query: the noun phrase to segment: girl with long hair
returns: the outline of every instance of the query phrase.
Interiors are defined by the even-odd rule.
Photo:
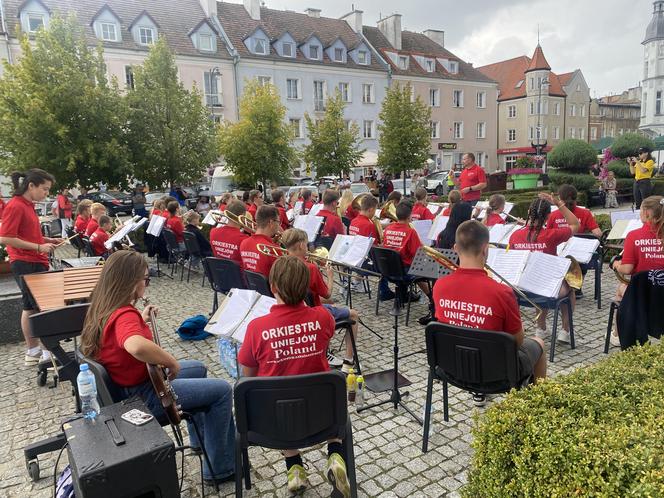
[[[448,222],[444,230],[439,234],[437,242],[437,247],[444,249],[453,249],[455,242],[456,230],[463,222],[471,219],[473,208],[469,203],[463,202],[456,202],[452,207]]]
[[[353,209],[352,204],[354,199],[354,195],[350,189],[344,189],[339,203],[339,207],[340,215],[352,221],[360,212],[357,210]]]
[[[558,191],[559,199],[564,202],[566,207],[576,216],[579,221],[579,228],[578,233],[582,234],[587,233],[591,233],[597,237],[601,236],[602,232],[597,223],[591,211],[577,205],[577,189],[571,185],[561,185]],[[568,225],[561,211],[557,210],[552,212],[547,222],[551,227],[556,228],[568,227]]]
[[[155,393],[147,373],[146,363],[164,366],[167,370],[180,405],[185,412],[193,413],[211,462],[211,469],[205,463],[203,475],[206,480],[224,482],[232,479],[234,474],[234,423],[231,411],[232,403],[232,387],[222,379],[208,379],[206,365],[194,360],[177,361],[169,352],[154,343],[149,324],[151,312],[156,315],[157,308],[149,304],[140,312],[136,307],[136,303],[143,298],[150,281],[147,262],[139,252],[121,250],[111,255],[106,262],[91,298],[81,337],[81,352],[86,356],[94,359],[104,366],[113,382],[121,388],[126,397],[137,395],[141,397],[155,417],[164,419],[164,414],[159,397]],[[200,448],[200,443],[191,424],[189,430],[191,446]]]

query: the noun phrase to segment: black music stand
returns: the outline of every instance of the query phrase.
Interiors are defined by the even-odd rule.
[[[354,270],[349,267],[345,267],[346,271],[346,304],[349,308],[353,308],[352,301],[352,275]],[[380,339],[383,340],[383,337],[377,332],[370,327],[358,316],[358,322],[373,334]],[[368,274],[362,275],[362,271],[357,271],[363,278],[367,278]],[[367,272],[371,272],[368,269]],[[369,300],[371,297],[369,294]]]

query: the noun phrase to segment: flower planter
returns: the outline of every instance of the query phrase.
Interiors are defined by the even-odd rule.
[[[514,185],[514,189],[524,189],[533,188],[537,187],[538,180],[540,175],[539,173],[535,174],[520,174],[510,175],[511,180],[512,180]]]

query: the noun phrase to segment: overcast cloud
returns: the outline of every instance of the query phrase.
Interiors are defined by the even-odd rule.
[[[537,24],[540,28],[540,42],[554,73],[565,73],[578,68],[583,71],[593,97],[617,93],[639,84],[642,70],[643,48],[641,43],[652,14],[653,4],[651,0],[532,0],[416,0],[355,0],[346,2],[314,0],[265,0],[268,7],[302,12],[307,7],[320,8],[324,17],[339,17],[350,11],[352,3],[359,9],[364,11],[364,25],[375,25],[380,16],[397,12],[402,14],[402,28],[420,32],[428,28],[445,30],[446,47],[462,59],[479,66],[522,55],[531,56],[537,43]]]

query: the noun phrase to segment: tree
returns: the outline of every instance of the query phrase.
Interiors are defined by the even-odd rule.
[[[276,87],[271,84],[262,84],[255,79],[246,83],[242,97],[239,102],[240,120],[236,123],[225,123],[220,130],[219,139],[219,150],[226,160],[229,169],[240,183],[255,185],[259,182],[280,181],[288,177],[298,155],[292,144],[294,133],[292,127],[285,122],[286,107],[281,103]]]
[[[403,86],[396,84],[387,91],[379,117],[382,123],[378,127],[380,133],[379,144],[378,165],[384,170],[394,173],[404,172],[404,190],[406,171],[421,167],[429,157],[431,142],[430,120],[431,112],[430,108],[424,104],[418,96],[414,101],[411,99],[412,91],[410,84]]]
[[[101,48],[93,51],[88,47],[83,30],[73,16],[62,18],[56,16],[51,21],[48,30],[39,30],[33,45],[25,34],[21,38],[22,56],[15,65],[5,64],[5,76],[0,81],[0,152],[3,170],[39,167],[54,174],[60,187],[78,185],[90,187],[101,181],[110,185],[125,185],[130,171],[124,129],[126,118],[125,106],[115,82],[108,83]]]
[[[344,111],[345,105],[338,89],[336,94],[327,100],[325,115],[323,119],[317,123],[305,112],[305,119],[309,135],[310,143],[304,147],[304,160],[315,165],[317,176],[336,175],[341,177],[345,174],[350,174],[351,170],[363,156],[365,149],[359,149],[359,127],[353,122],[348,128],[344,120]]]
[[[164,38],[160,37],[158,41],[152,46],[143,66],[135,67],[135,88],[126,95],[130,106],[129,137],[135,177],[148,183],[152,189],[168,186],[191,183],[197,180],[211,163],[217,159],[216,144],[216,128],[208,109],[203,105],[201,93],[195,88],[191,91],[187,90],[179,80],[174,54],[169,48]]]
[[[582,140],[574,139],[567,139],[562,141],[548,154],[547,161],[550,166],[557,169],[571,172],[584,173],[588,173],[591,165],[597,162],[597,153],[593,147],[588,143]]]
[[[611,146],[611,151],[614,156],[623,159],[638,156],[638,148],[643,147],[648,148],[650,151],[654,150],[655,145],[653,141],[647,137],[636,133],[626,133],[615,139]]]

